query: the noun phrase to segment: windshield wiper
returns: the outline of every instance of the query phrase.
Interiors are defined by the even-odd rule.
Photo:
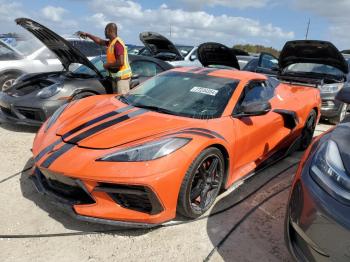
[[[161,113],[163,113],[173,115],[177,115],[174,112],[160,107],[148,105],[138,104],[133,104],[133,106],[140,108],[147,109]]]

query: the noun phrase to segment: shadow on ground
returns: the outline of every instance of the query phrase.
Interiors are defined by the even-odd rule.
[[[96,224],[77,220],[58,208],[52,203],[48,199],[47,197],[39,193],[35,188],[33,182],[29,179],[30,171],[26,171],[21,173],[20,182],[21,191],[23,196],[24,197],[33,202],[34,202],[37,207],[45,211],[48,215],[51,218],[62,224],[65,228],[70,230],[66,232],[61,232],[64,234],[70,231],[76,231],[82,232],[82,234],[99,232],[107,234],[114,234],[126,236],[137,236],[145,234],[156,229],[129,229],[121,227],[111,226],[100,224]],[[33,160],[29,159],[26,164],[23,170],[30,168],[33,164]],[[43,219],[47,219],[44,216]]]
[[[28,133],[37,133],[37,132],[39,129],[39,127],[35,127],[22,125],[16,125],[8,123],[0,123],[0,126],[5,129],[9,131],[15,132]]]
[[[223,196],[215,205],[211,211],[207,223],[207,233],[214,247],[218,247],[215,255],[218,255],[225,261],[293,261],[288,252],[284,242],[284,221],[285,209],[288,198],[289,189],[282,190],[289,185],[297,167],[294,163],[298,163],[298,158],[301,157],[301,153],[294,153],[292,158],[287,158],[271,167],[255,175],[239,187],[228,194]],[[257,209],[248,217],[242,220],[245,215],[262,201],[280,190],[284,191],[272,198]]]

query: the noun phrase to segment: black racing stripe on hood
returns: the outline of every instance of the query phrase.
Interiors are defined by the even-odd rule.
[[[119,114],[123,113],[135,107],[132,106],[130,105],[125,107],[124,107],[111,112],[107,113],[89,121],[85,123],[84,123],[68,132],[62,135],[62,138],[63,140],[75,133],[87,127],[97,123],[106,119],[110,117],[115,116]]]
[[[41,166],[45,168],[47,168],[56,160],[62,155],[67,152],[75,146],[79,142],[103,130],[127,120],[137,116],[145,113],[149,111],[144,109],[140,109],[130,113],[117,118],[106,122],[96,126],[87,130],[67,141],[67,143],[58,150],[50,155],[42,164]]]
[[[60,139],[56,140],[56,141],[45,148],[34,158],[34,162],[38,162],[42,157],[54,149],[55,146],[62,142],[62,139]]]
[[[196,131],[198,131],[208,133],[213,135],[218,138],[222,139],[226,141],[226,140],[223,136],[218,133],[214,131],[202,128],[190,128],[185,130]]]
[[[61,148],[54,152],[47,158],[45,160],[41,165],[41,167],[47,168],[59,157],[63,154],[65,153],[75,146],[74,144],[64,144]]]
[[[60,138],[42,150],[34,159],[35,162],[37,162],[46,154],[53,150],[54,147],[60,143],[63,142],[62,140],[75,133],[89,126],[115,115],[120,114],[134,108],[133,106],[128,106],[121,108],[111,112],[105,114],[91,120],[81,125],[66,133]]]

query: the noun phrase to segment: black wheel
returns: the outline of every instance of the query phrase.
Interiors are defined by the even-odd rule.
[[[0,77],[0,91],[5,91],[9,89],[13,84],[15,80],[19,77],[19,74],[13,73],[7,73]]]
[[[73,96],[72,101],[73,101],[85,98],[91,96],[96,95],[95,93],[89,92],[83,92],[79,93]]]
[[[309,115],[306,122],[302,132],[301,140],[299,150],[302,151],[304,150],[311,144],[316,126],[317,114],[315,110],[312,110]]]
[[[344,119],[346,115],[348,110],[348,106],[347,104],[343,104],[341,107],[341,109],[339,115],[335,117],[331,118],[329,118],[329,121],[330,123],[335,125],[344,120]]]
[[[213,204],[220,191],[223,180],[225,169],[224,159],[222,153],[216,148],[208,148],[201,153],[193,162],[186,173],[180,189],[178,200],[177,211],[182,215],[189,218],[197,218],[207,211]]]

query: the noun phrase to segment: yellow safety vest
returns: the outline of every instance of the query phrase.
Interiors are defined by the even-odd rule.
[[[112,41],[111,41],[107,49],[107,54],[106,52],[107,58],[107,63],[114,63],[116,62],[115,53],[115,49],[114,49],[116,42],[118,42],[122,45],[123,49],[124,57],[124,65],[120,68],[118,72],[114,73],[113,72],[109,72],[110,76],[115,79],[122,79],[120,80],[131,78],[132,74],[131,68],[129,63],[127,49],[123,41],[118,37],[117,37]]]

